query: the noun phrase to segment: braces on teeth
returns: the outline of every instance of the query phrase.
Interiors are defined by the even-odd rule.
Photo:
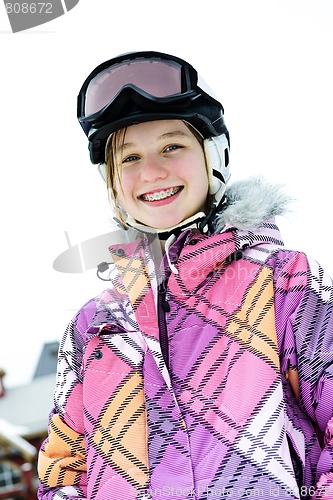
[[[148,194],[143,196],[143,199],[149,201],[155,201],[164,199],[171,196],[175,194],[179,191],[179,188],[171,188],[169,189],[160,191],[153,194]]]

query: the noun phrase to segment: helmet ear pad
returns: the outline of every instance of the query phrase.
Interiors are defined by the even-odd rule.
[[[204,150],[206,161],[209,183],[209,188],[210,194],[214,195],[217,203],[221,200],[225,190],[226,185],[230,177],[229,162],[229,143],[226,134],[223,134],[218,136],[208,138],[204,140]]]
[[[107,182],[107,168],[106,163],[99,163],[97,167],[98,170],[101,176],[105,183]]]
[[[92,164],[97,164],[104,163],[105,159],[105,140],[101,140],[99,139],[92,142],[89,141],[88,146],[90,157]]]

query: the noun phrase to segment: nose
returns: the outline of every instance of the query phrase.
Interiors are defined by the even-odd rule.
[[[149,182],[153,182],[157,180],[166,178],[168,174],[168,171],[166,167],[164,159],[157,155],[150,155],[146,157],[141,166],[141,177],[142,181]]]

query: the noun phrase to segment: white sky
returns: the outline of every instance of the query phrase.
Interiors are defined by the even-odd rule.
[[[93,271],[80,275],[60,274],[52,269],[53,260],[67,247],[64,231],[68,231],[72,244],[108,230],[109,209],[103,183],[89,161],[86,139],[76,120],[76,96],[83,81],[92,69],[105,60],[132,50],[156,50],[172,53],[186,59],[196,67],[222,101],[231,138],[232,181],[260,173],[273,182],[285,182],[287,192],[296,199],[293,213],[278,221],[287,247],[303,250],[318,260],[329,273],[333,276],[332,245],[331,174],[333,163],[332,141],[333,93],[332,55],[333,41],[333,2],[328,0],[211,0],[198,5],[186,0],[112,2],[108,0],[80,0],[79,4],[66,15],[40,27],[12,35],[3,4],[0,5],[1,101],[0,197],[1,209],[1,291],[2,307],[0,365],[7,371],[6,386],[27,383],[31,380],[43,343],[60,339],[68,321],[80,306],[105,287]]]

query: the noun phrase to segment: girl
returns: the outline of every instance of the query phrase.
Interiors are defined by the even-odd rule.
[[[179,58],[151,51],[122,55],[97,67],[84,82],[78,98],[78,118],[89,140],[90,157],[105,177],[120,230],[113,233],[108,262],[101,263],[97,273],[110,283],[105,292],[82,307],[68,327],[60,345],[57,384],[49,425],[49,434],[42,447],[39,460],[39,499],[156,500],[161,498],[206,500],[251,497],[272,498],[333,498],[333,345],[332,282],[317,263],[302,253],[285,249],[273,217],[284,212],[287,199],[279,190],[255,178],[226,187],[229,177],[229,135],[224,121],[222,104],[205,88],[193,67]]]

